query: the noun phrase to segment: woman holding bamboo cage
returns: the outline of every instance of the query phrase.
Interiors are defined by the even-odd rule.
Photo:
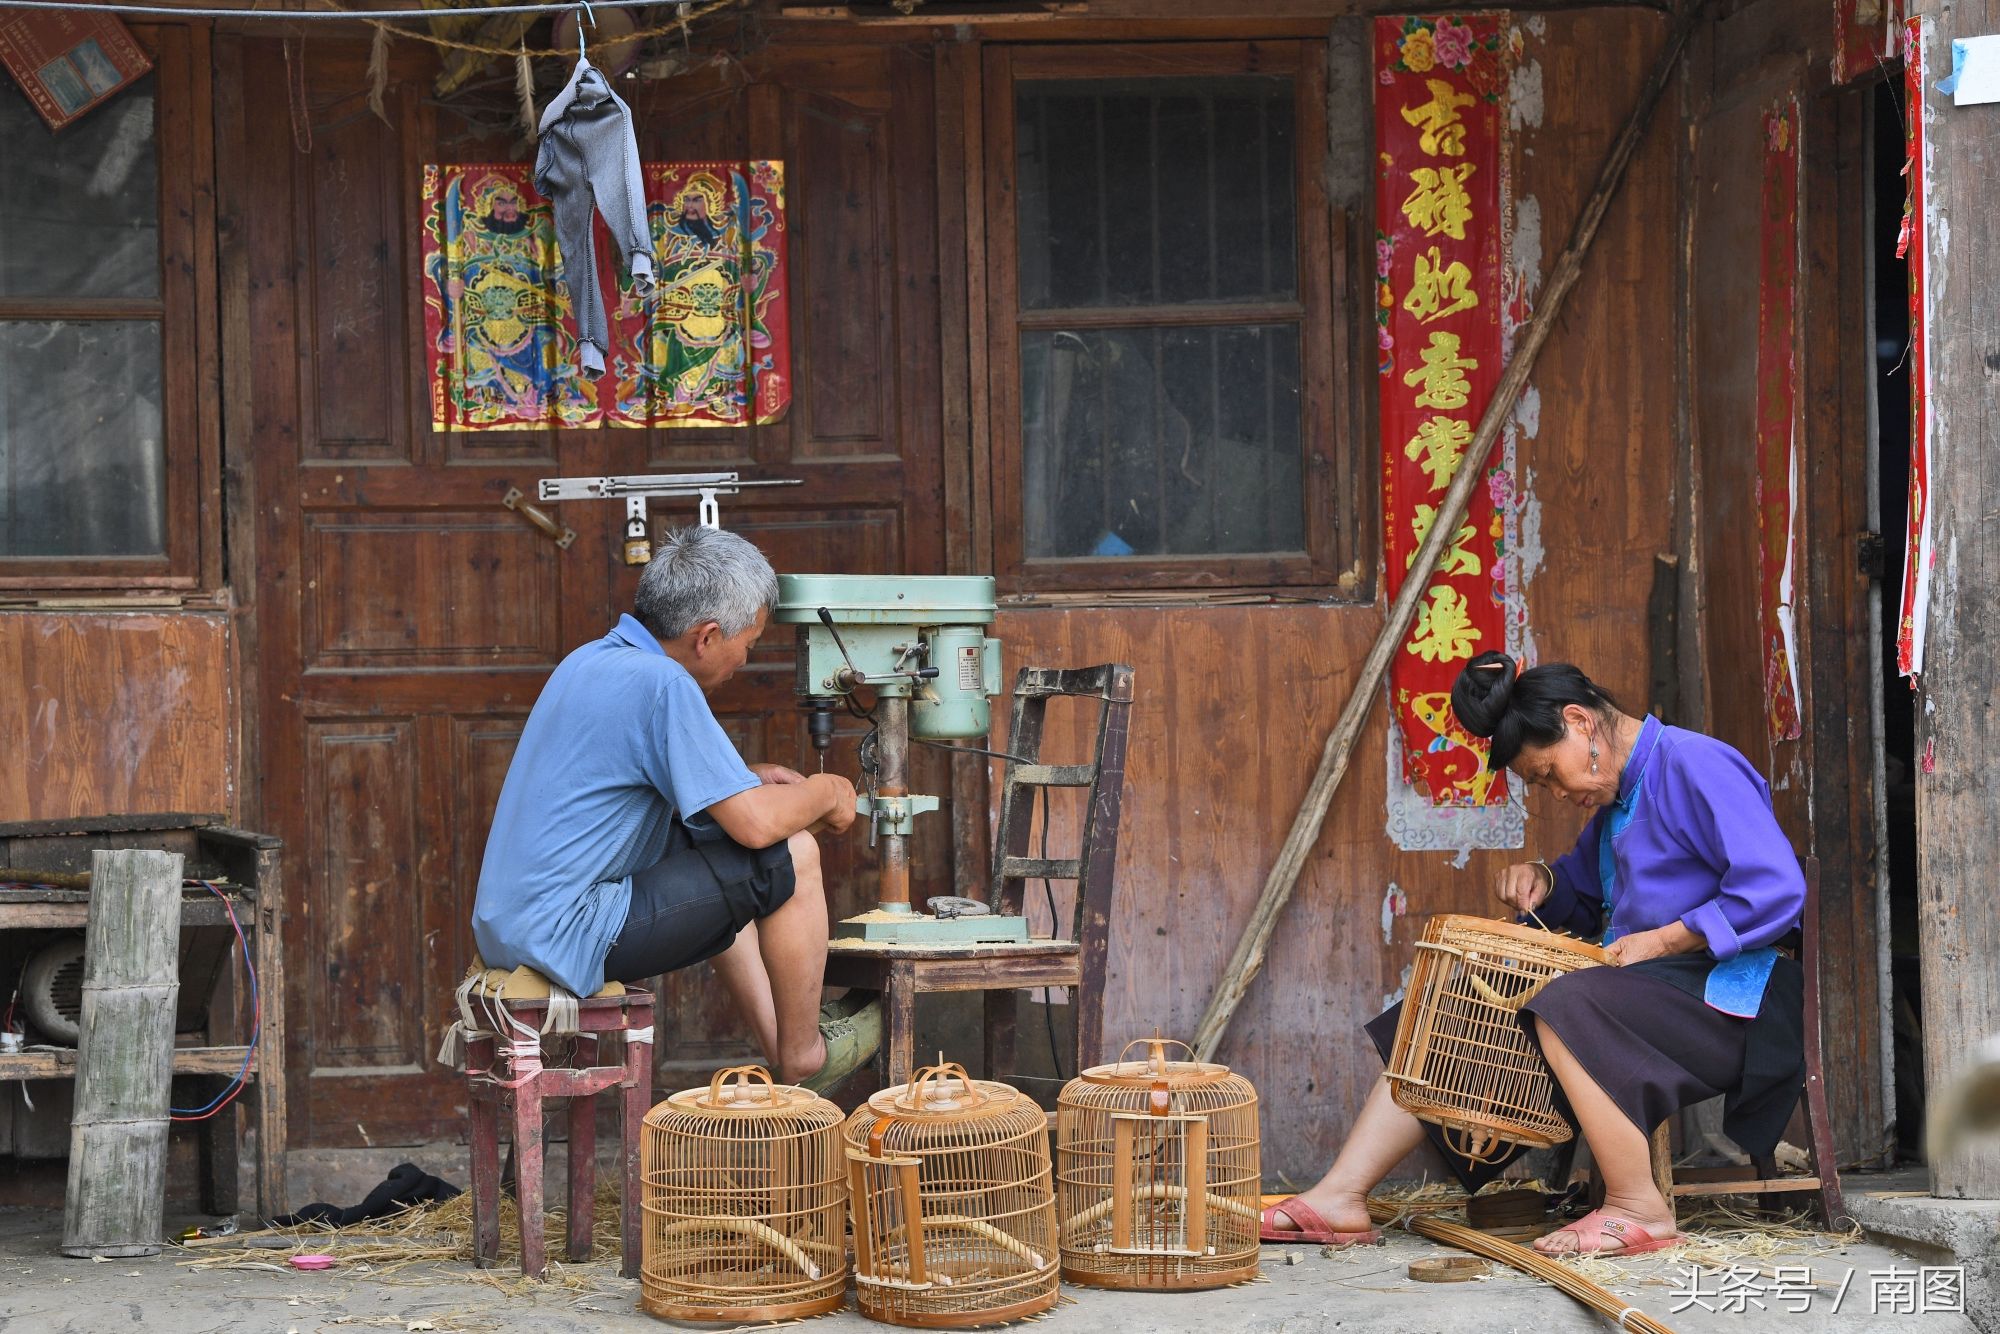
[[[1556,861],[1510,864],[1499,875],[1495,895],[1530,924],[1602,942],[1613,966],[1588,968],[1553,979],[1519,1009],[1520,1022],[1551,1068],[1562,1113],[1587,1140],[1605,1183],[1604,1207],[1534,1242],[1543,1253],[1635,1254],[1673,1244],[1675,1216],[1651,1176],[1650,1132],[1680,1107],[1724,1096],[1724,1130],[1749,1154],[1761,1157],[1776,1147],[1804,1079],[1802,972],[1787,950],[1796,940],[1806,887],[1796,856],[1776,821],[1765,781],[1739,752],[1717,739],[1622,712],[1608,693],[1572,665],[1553,663],[1522,670],[1512,657],[1488,652],[1470,662],[1453,686],[1453,710],[1468,732],[1491,739],[1489,765],[1594,812],[1572,849]],[[1373,1240],[1366,1193],[1428,1137],[1468,1192],[1476,1192],[1522,1150],[1477,1163],[1450,1148],[1437,1128],[1398,1107],[1386,1078],[1377,1080],[1333,1166],[1316,1186],[1264,1213],[1263,1240],[1342,1244]],[[1400,1015],[1400,1003],[1364,1026],[1386,1061]]]

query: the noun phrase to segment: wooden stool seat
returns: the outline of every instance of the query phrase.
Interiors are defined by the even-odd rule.
[[[512,1034],[473,1031],[465,1035],[466,1067],[471,1116],[471,1163],[476,1262],[485,1267],[498,1262],[500,1241],[499,1202],[500,1192],[499,1129],[503,1114],[509,1118],[516,1162],[516,1188],[524,1275],[539,1280],[546,1271],[546,1249],[543,1224],[544,1106],[554,1100],[568,1103],[567,1258],[574,1262],[591,1258],[595,1206],[596,1111],[599,1093],[622,1089],[622,1275],[637,1279],[641,1260],[640,1157],[643,1119],[651,1105],[653,999],[650,993],[619,987],[575,1000],[574,1032],[542,1033],[552,1004],[545,980],[540,997],[512,992],[498,996],[499,1018]],[[546,1065],[548,1038],[571,1038],[576,1061],[588,1043],[593,1064]],[[523,979],[522,991],[534,991],[531,979]]]

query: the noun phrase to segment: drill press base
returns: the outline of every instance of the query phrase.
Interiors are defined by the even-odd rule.
[[[925,914],[872,911],[836,923],[830,947],[837,949],[845,942],[876,944],[947,945],[1018,944],[1029,941],[1026,918],[1018,916],[989,915],[942,918]]]

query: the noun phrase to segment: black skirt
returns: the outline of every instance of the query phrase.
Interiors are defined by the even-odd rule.
[[[1766,1155],[1777,1145],[1803,1085],[1802,974],[1795,960],[1778,958],[1756,1017],[1747,1020],[1710,1008],[1702,998],[1712,962],[1706,955],[1683,955],[1618,967],[1589,968],[1553,980],[1522,1009],[1553,1029],[1590,1076],[1641,1131],[1647,1134],[1678,1109],[1719,1096],[1725,1099],[1724,1130],[1750,1155]],[[1449,1149],[1438,1126],[1423,1121],[1426,1136],[1467,1192],[1476,1192],[1526,1149],[1519,1146],[1496,1162],[1475,1163]],[[1363,1026],[1385,1063],[1388,1059],[1402,1007],[1399,1003]],[[1575,1118],[1558,1085],[1555,1107],[1576,1133]]]

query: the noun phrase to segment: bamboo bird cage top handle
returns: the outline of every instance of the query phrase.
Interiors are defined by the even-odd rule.
[[[1128,1041],[1115,1062],[1084,1071],[1079,1077],[1089,1083],[1128,1087],[1149,1087],[1155,1094],[1216,1083],[1230,1077],[1229,1067],[1199,1059],[1190,1045],[1177,1039],[1156,1036]],[[1143,1061],[1126,1061],[1125,1056],[1140,1045],[1148,1047],[1148,1055]],[[1185,1060],[1167,1060],[1167,1047],[1178,1048],[1187,1055]],[[1153,1107],[1155,1114],[1165,1114],[1165,1108],[1156,1096]]]
[[[705,1116],[742,1117],[767,1117],[781,1115],[806,1115],[819,1099],[809,1090],[777,1082],[766,1067],[756,1064],[746,1064],[723,1069],[715,1073],[708,1086],[684,1090],[671,1095],[667,1101],[682,1111]]]
[[[989,1101],[987,1095],[979,1090],[963,1066],[955,1062],[942,1062],[922,1068],[894,1101],[898,1109],[920,1113],[969,1111]],[[950,1084],[954,1078],[959,1086],[955,1091]]]
[[[712,1106],[740,1105],[745,1102],[755,1100],[774,1101],[776,1085],[768,1070],[760,1065],[747,1064],[719,1070],[711,1079],[707,1103]],[[725,1095],[722,1084],[733,1075],[736,1079],[736,1086]],[[762,1081],[763,1089],[756,1089],[750,1082],[753,1077]]]

